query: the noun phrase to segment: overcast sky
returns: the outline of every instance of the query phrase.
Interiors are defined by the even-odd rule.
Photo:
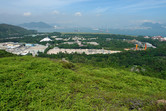
[[[57,23],[55,24],[64,24],[82,26],[99,27],[103,27],[120,28],[134,26],[138,25],[144,22],[151,22],[166,23],[166,0],[0,0],[0,23],[20,24],[22,23],[33,22],[37,22],[42,21],[51,24]]]

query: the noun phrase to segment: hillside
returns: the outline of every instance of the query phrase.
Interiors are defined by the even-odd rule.
[[[138,74],[122,70],[118,70],[113,68],[98,68],[88,65],[75,64],[67,62],[64,62],[60,60],[26,56],[22,57],[14,56],[16,57],[8,57],[0,58],[0,99],[1,103],[0,108],[2,111],[7,110],[51,110],[62,111],[67,110],[74,111],[78,110],[85,111],[105,111],[109,110],[114,111],[122,111],[135,110],[140,109],[148,111],[155,110],[155,111],[160,110],[164,107],[160,105],[160,107],[155,105],[156,100],[162,99],[166,99],[166,80],[143,76]]]
[[[13,54],[5,51],[6,50],[0,50],[0,58],[5,57],[6,57],[17,56]]]
[[[7,37],[20,36],[25,34],[29,34],[36,33],[36,31],[32,30],[28,30],[21,27],[7,24],[0,24],[0,38]]]

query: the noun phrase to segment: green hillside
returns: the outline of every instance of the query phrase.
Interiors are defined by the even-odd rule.
[[[7,37],[20,36],[25,34],[29,34],[36,33],[36,31],[32,30],[28,30],[21,27],[12,25],[4,24],[0,24],[0,38]]]
[[[120,111],[137,110],[141,108],[144,111],[155,111],[164,109],[163,105],[158,106],[155,104],[156,100],[162,99],[166,99],[166,80],[143,76],[138,74],[122,70],[118,70],[113,68],[98,68],[88,65],[72,64],[74,63],[64,62],[60,60],[50,59],[35,57],[26,56],[22,57],[15,56],[13,57],[6,57],[0,58],[0,110],[5,111],[15,110],[40,111],[68,111],[66,110],[73,111]]]
[[[6,50],[0,50],[0,58],[5,57],[6,57],[17,56],[13,54],[5,51]]]

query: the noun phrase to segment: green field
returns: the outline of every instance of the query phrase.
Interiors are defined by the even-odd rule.
[[[14,110],[17,111],[21,110],[30,111],[70,111],[126,111],[131,110],[136,111],[140,109],[144,111],[150,111],[165,110],[163,105],[156,105],[156,101],[162,99],[166,99],[166,80],[150,77],[144,76],[128,71],[111,68],[97,68],[90,65],[80,64],[75,64],[68,62],[64,62],[60,60],[26,56],[23,57],[16,56],[12,57],[6,57],[0,58],[0,111],[10,111]]]

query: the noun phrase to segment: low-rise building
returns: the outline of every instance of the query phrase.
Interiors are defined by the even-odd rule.
[[[144,38],[149,39],[151,37],[148,36],[144,36]]]
[[[96,42],[83,42],[91,45],[100,45]]]
[[[61,49],[56,47],[52,49],[51,49],[46,53],[49,54],[57,54],[61,52],[64,53],[70,53],[68,54],[75,53],[80,53],[80,54],[84,53],[88,55],[91,54],[109,54],[118,53],[122,51],[114,51],[110,50],[98,49]]]
[[[36,45],[33,44],[25,44],[26,47],[32,47]]]
[[[40,41],[40,42],[44,42],[53,41],[48,37],[45,38],[41,40]]]
[[[146,43],[147,47],[152,48],[156,48],[156,47],[149,43]]]
[[[58,36],[51,36],[51,38],[56,38]]]
[[[55,40],[63,40],[63,38],[55,38]]]
[[[65,42],[62,44],[67,44],[72,45],[70,44],[75,44],[77,42]]]

